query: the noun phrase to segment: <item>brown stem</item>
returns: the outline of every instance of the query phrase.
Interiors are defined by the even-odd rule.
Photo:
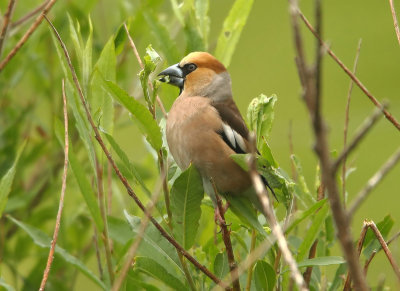
[[[50,0],[47,0],[45,1],[33,10],[29,12],[25,15],[16,21],[12,23],[11,24],[11,28],[14,28],[20,25],[21,25],[27,21],[42,10],[47,4]]]
[[[400,34],[399,25],[397,19],[396,12],[394,6],[393,0],[389,0],[390,5],[391,9],[392,16],[395,30],[398,42],[400,46]]]
[[[32,24],[27,31],[18,42],[14,48],[11,51],[0,63],[0,73],[11,59],[12,59],[19,50],[25,43],[40,24],[45,16],[52,7],[55,4],[56,0],[50,0],[42,11],[42,12],[36,19]]]
[[[348,90],[346,106],[345,111],[345,118],[343,136],[344,134],[343,143],[343,148],[346,148],[347,144],[347,138],[349,119],[350,102],[351,98],[352,91],[354,83],[353,80],[350,80],[349,90]],[[347,154],[346,154],[343,159],[342,168],[342,189],[343,203],[345,207],[346,205],[346,166]],[[357,69],[358,61],[362,42],[360,38],[358,45],[354,62],[353,66],[353,70],[352,73],[355,74]]]
[[[400,124],[387,110],[383,108],[382,104],[374,97],[362,83],[344,64],[323,41],[320,37],[307,19],[297,7],[297,13],[309,29],[318,40],[327,52],[335,61],[345,72],[355,83],[373,103],[376,107],[381,108],[383,113],[388,120],[400,131]]]
[[[335,174],[332,170],[332,164],[326,133],[325,123],[320,113],[320,97],[317,93],[316,80],[320,77],[315,75],[318,71],[313,72],[307,67],[303,52],[301,37],[298,21],[299,16],[305,20],[298,6],[298,1],[294,0],[289,0],[293,31],[294,31],[295,46],[297,55],[297,61],[300,79],[303,87],[303,98],[309,112],[315,137],[315,150],[320,161],[322,178],[322,182],[328,191],[328,196],[334,220],[338,231],[337,236],[339,240],[351,273],[354,279],[356,290],[368,290],[365,278],[364,277],[355,251],[353,245],[350,229],[349,220],[341,202],[337,184],[335,178]],[[307,26],[311,27],[313,32],[317,37],[322,47],[332,56],[331,50],[320,40],[319,36],[307,21]]]
[[[133,190],[125,177],[121,172],[115,162],[105,145],[103,140],[97,127],[96,127],[84,96],[75,71],[70,59],[69,54],[61,38],[56,29],[49,19],[45,17],[56,36],[62,48],[72,75],[73,80],[78,92],[80,99],[85,111],[88,120],[94,132],[95,137],[113,168],[118,177],[126,189],[129,195],[135,202],[144,213],[146,208]],[[171,244],[197,268],[213,281],[225,289],[226,285],[210,271],[206,267],[202,265],[181,246],[174,238],[170,236],[164,228],[150,215],[149,218],[153,225],[157,228],[161,235],[167,239]]]
[[[272,232],[277,239],[277,243],[279,247],[282,252],[282,256],[288,265],[291,272],[291,275],[295,281],[296,284],[300,290],[308,290],[304,281],[303,277],[300,272],[298,268],[295,260],[289,249],[288,244],[284,236],[282,229],[279,224],[274,213],[267,191],[257,171],[256,165],[255,154],[255,138],[253,133],[250,137],[251,142],[250,143],[252,147],[252,153],[250,161],[249,159],[250,175],[251,179],[256,193],[259,201],[262,207],[262,212],[264,216],[265,216],[271,227]]]
[[[226,249],[228,260],[231,275],[233,284],[233,290],[238,291],[242,290],[240,289],[239,276],[237,276],[237,265],[235,261],[232,245],[230,237],[230,232],[227,227],[224,216],[224,210],[222,204],[221,198],[218,194],[216,187],[213,181],[211,181],[213,185],[217,203],[219,214],[223,220],[218,222],[221,228],[222,236],[224,244]],[[237,279],[232,279],[235,278]]]
[[[68,131],[68,121],[67,104],[64,84],[64,80],[62,80],[62,90],[63,104],[65,136],[64,155],[64,169],[62,179],[62,183],[61,192],[58,211],[57,213],[56,222],[50,249],[46,265],[41,283],[39,290],[43,291],[46,285],[51,266],[54,258],[54,254],[59,232],[62,212],[64,203],[64,199],[66,188],[66,183],[68,168],[68,154],[69,150]]]
[[[13,14],[16,1],[17,0],[10,0],[6,11],[4,15],[2,28],[0,34],[0,57],[1,57],[5,39],[7,35],[9,24],[10,26],[10,21],[12,17]]]
[[[313,268],[311,267],[313,266],[310,266],[306,268],[306,270],[303,275],[305,281],[307,285],[308,286],[309,286],[311,278]],[[315,258],[317,248],[318,244],[318,239],[316,239],[310,249],[308,258],[310,259]]]

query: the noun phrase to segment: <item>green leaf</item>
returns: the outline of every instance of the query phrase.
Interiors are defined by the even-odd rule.
[[[222,30],[219,36],[215,53],[216,58],[220,60],[227,68],[230,63],[232,57],[241,34],[241,32],[246,22],[254,1],[252,0],[236,0],[231,9],[227,17],[224,22]]]
[[[318,234],[321,230],[321,226],[322,226],[328,213],[329,208],[328,204],[324,204],[312,220],[312,222],[304,237],[302,242],[298,250],[297,259],[298,262],[304,260],[304,259],[308,253]]]
[[[299,159],[296,155],[292,154],[291,157],[296,169],[298,180],[297,178],[298,182],[295,187],[297,195],[300,201],[302,201],[304,205],[308,207],[313,204],[315,203],[315,199],[312,195],[307,185],[303,172],[302,166]]]
[[[340,290],[338,289],[342,286],[343,288],[343,279],[346,274],[347,268],[347,264],[340,264],[336,271],[334,278],[332,281],[332,283],[329,289],[329,291],[333,291]]]
[[[7,284],[3,278],[0,278],[0,286],[4,288],[7,291],[15,291],[15,290],[11,285]]]
[[[258,220],[255,209],[245,194],[241,196],[226,195],[228,196],[224,197],[229,201],[230,208],[234,213],[243,223],[256,230],[265,237],[267,237],[267,233]],[[253,192],[253,189],[248,190]]]
[[[147,257],[136,257],[135,262],[135,268],[161,281],[174,290],[185,290],[187,289],[182,281],[178,279],[175,275],[171,273],[157,262],[157,261]]]
[[[120,244],[124,245],[129,242],[132,238],[132,234],[131,229],[128,223],[125,221],[115,217],[110,216],[109,215],[107,219],[110,237],[113,241],[119,242]]]
[[[114,40],[115,54],[118,55],[122,52],[125,45],[125,43],[127,39],[127,34],[124,27],[124,24],[121,24],[118,29],[115,35]],[[129,22],[127,25],[129,31]]]
[[[260,152],[262,156],[266,158],[273,167],[278,167],[277,163],[273,158],[269,147],[267,143],[268,138],[272,127],[272,123],[274,118],[274,107],[277,100],[276,94],[271,96],[272,97],[268,97],[263,94],[253,99],[248,106],[247,115],[250,130],[255,132],[257,141],[257,147]]]
[[[26,141],[25,140],[21,146],[20,146],[18,150],[14,161],[12,165],[1,179],[0,182],[0,217],[1,219],[2,215],[7,203],[9,194],[11,191],[12,185],[16,171],[17,165],[20,157],[25,147],[26,143]]]
[[[265,290],[272,291],[275,285],[276,281],[276,275],[274,270],[272,266],[266,262],[264,261],[258,260],[255,266],[254,273],[254,279],[256,287],[256,290]]]
[[[334,265],[343,264],[347,261],[344,260],[344,258],[337,256],[329,256],[325,257],[320,257],[309,259],[304,260],[300,262],[297,264],[299,268],[302,267],[317,266],[321,266]]]
[[[374,232],[369,228],[366,234],[363,245],[365,246],[364,249],[363,253],[366,259],[368,259],[371,255],[374,250],[378,251],[382,248]],[[394,224],[394,222],[393,218],[389,215],[386,215],[383,220],[376,224],[377,227],[384,239],[386,240],[388,235]]]
[[[204,194],[202,179],[196,168],[192,164],[190,167],[183,172],[181,174],[175,181],[171,189],[171,208],[173,216],[173,228],[174,236],[177,240],[185,249],[189,249],[193,246],[199,226],[199,222],[201,214],[201,204]]]
[[[104,85],[108,88],[110,94],[126,108],[132,115],[132,116],[137,123],[140,130],[146,137],[147,140],[156,151],[160,151],[162,144],[162,137],[160,129],[158,125],[147,108],[132,97],[129,96],[127,92],[126,92],[113,82],[103,80]]]
[[[146,49],[146,54],[144,57],[144,67],[139,74],[139,75],[144,96],[149,108],[153,105],[154,100],[150,96],[148,85],[149,78],[150,74],[154,71],[157,65],[161,60],[161,59],[157,52],[153,49],[151,45],[149,45]]]
[[[98,60],[97,61],[94,68],[94,73],[91,84],[91,94],[90,103],[93,116],[100,122],[97,124],[108,132],[112,134],[114,122],[114,110],[113,101],[107,90],[104,89],[103,84],[103,78],[110,81],[115,82],[116,78],[116,56],[114,44],[114,37],[111,37],[106,44],[103,49]],[[97,114],[97,119],[95,114],[95,113]]]
[[[106,287],[103,282],[98,279],[94,274],[94,273],[85,266],[82,261],[75,257],[71,255],[64,249],[56,245],[55,253],[59,255],[67,262],[74,266],[86,276],[105,291]],[[33,240],[35,244],[43,248],[50,248],[51,242],[51,238],[47,236],[44,232],[34,227],[17,220],[10,216],[7,217],[27,233]]]
[[[184,274],[180,266],[179,258],[178,258],[176,250],[160,233],[152,224],[149,224],[144,234],[142,243],[140,245],[138,252],[140,255],[148,257],[156,261],[163,266],[166,270],[177,270],[180,274]],[[136,234],[138,233],[140,226],[141,219],[138,217],[129,215],[125,210],[124,214],[130,226],[132,231]]]
[[[285,234],[289,234],[296,226],[307,218],[314,213],[315,213],[315,211],[324,205],[327,201],[327,199],[323,199],[319,201],[318,201],[314,204],[308,209],[304,211],[295,213],[294,220],[287,229],[286,228]]]
[[[209,4],[209,0],[195,0],[194,7],[194,11],[195,15],[198,25],[198,29],[203,40],[206,50],[208,46],[208,38],[210,26],[210,20],[208,16]]]
[[[95,193],[90,183],[87,178],[87,174],[76,156],[71,143],[70,143],[69,148],[69,162],[71,169],[78,184],[81,193],[85,201],[91,215],[99,232],[102,232],[104,227]]]
[[[222,252],[224,253],[218,253],[215,258],[214,263],[214,274],[219,278],[223,278],[228,274],[229,270],[229,265],[227,256],[226,252]]]

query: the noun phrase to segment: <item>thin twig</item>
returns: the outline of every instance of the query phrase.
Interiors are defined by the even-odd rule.
[[[391,7],[391,11],[393,19],[394,26],[398,42],[400,46],[400,34],[399,25],[397,19],[396,12],[394,6],[393,0],[389,0],[390,6]]]
[[[350,229],[349,220],[341,202],[338,188],[332,168],[332,163],[326,133],[325,123],[320,113],[320,96],[317,94],[316,81],[319,77],[314,75],[319,71],[307,74],[311,70],[307,67],[304,56],[303,48],[298,46],[301,41],[301,35],[298,23],[299,16],[304,20],[305,18],[300,11],[297,0],[289,0],[290,10],[292,21],[292,28],[294,33],[295,45],[297,56],[296,62],[298,66],[299,74],[303,90],[303,98],[307,106],[312,123],[315,139],[315,150],[318,156],[321,167],[322,182],[328,191],[330,205],[335,223],[337,227],[337,236],[339,240],[347,262],[348,263],[350,272],[354,279],[356,290],[368,290],[366,281],[364,277],[354,248]],[[318,38],[322,47],[331,55],[331,50],[320,40],[319,36],[307,21],[309,27],[311,27],[313,32]]]
[[[96,176],[97,181],[98,199],[99,206],[100,210],[100,214],[102,218],[104,226],[103,225],[102,237],[104,245],[105,251],[107,268],[109,275],[111,283],[113,283],[114,279],[114,273],[112,261],[111,247],[109,234],[107,216],[105,206],[105,201],[103,185],[103,171],[102,166],[99,162],[97,156],[95,156]]]
[[[400,131],[400,123],[396,120],[394,116],[385,109],[384,109],[382,105],[368,90],[362,83],[344,64],[333,52],[326,43],[322,40],[313,27],[301,11],[297,7],[297,12],[300,17],[308,28],[319,41],[326,51],[345,72],[355,83],[365,94],[373,103],[376,107],[381,108],[386,118]]]
[[[27,21],[42,10],[47,4],[50,0],[47,0],[45,1],[37,7],[16,21],[10,24],[12,25],[10,26],[12,29],[17,27],[17,26],[21,25]]]
[[[99,131],[94,122],[81,88],[78,79],[67,50],[61,38],[56,29],[49,19],[45,17],[56,36],[62,48],[72,75],[73,80],[76,87],[88,120],[94,132],[95,137],[115,171],[118,177],[123,184],[127,191],[129,196],[131,197],[143,212],[145,212],[146,208],[133,190],[125,177],[121,172],[104,143]],[[206,267],[201,264],[192,256],[172,237],[168,233],[155,219],[155,218],[150,215],[150,220],[164,238],[165,238],[184,256],[197,268],[213,281],[224,288],[227,286],[210,271]]]
[[[131,37],[128,29],[126,25],[126,23],[124,23],[124,27],[128,37],[130,45],[131,46],[136,57],[138,61],[141,68],[142,69],[144,69],[144,66],[139,54],[134,43],[132,38]],[[157,94],[156,99],[158,104],[165,118],[167,118],[168,115],[162,102],[158,95]],[[152,90],[153,90],[153,87],[151,82],[149,80],[149,85]]]
[[[382,235],[377,227],[373,221],[368,221],[367,224],[373,231],[378,239],[395,273],[399,281],[400,281],[400,269],[399,267],[395,261],[392,254],[387,245]]]
[[[131,246],[127,253],[125,263],[122,268],[119,276],[114,283],[111,290],[116,291],[120,290],[124,280],[126,277],[130,267],[142,240],[145,232],[150,221],[149,217],[151,214],[160,196],[162,187],[161,188],[162,181],[159,181],[156,186],[151,199],[147,206],[142,220],[136,238],[134,242]],[[163,172],[161,177],[165,176],[165,172]]]
[[[16,1],[17,0],[10,0],[8,5],[7,10],[4,15],[2,28],[0,34],[0,57],[1,57],[5,39],[7,35],[8,30],[12,16],[13,14]]]
[[[100,280],[103,280],[103,269],[102,265],[100,252],[99,248],[98,237],[97,227],[95,225],[94,228],[94,233],[93,238],[95,249],[96,257],[98,268]]]
[[[366,261],[364,267],[364,273],[367,274],[368,268],[373,258],[374,258],[378,251],[382,250],[380,249],[378,250],[374,250],[371,255]],[[400,231],[396,233],[392,238],[387,241],[387,244],[388,246],[395,240],[399,237],[400,237]]]
[[[0,63],[0,73],[11,59],[12,59],[19,50],[25,43],[37,28],[40,24],[45,16],[52,7],[55,4],[56,0],[50,0],[45,7],[42,12],[36,19],[32,24],[27,31],[22,37],[11,51]]]
[[[307,267],[305,272],[303,274],[304,279],[308,287],[309,285],[311,280],[312,270],[313,270],[312,266],[308,266],[310,267]],[[316,239],[310,249],[308,259],[311,259],[315,258],[317,248],[318,244],[318,239]]]
[[[58,211],[56,219],[56,222],[50,249],[46,266],[41,283],[39,290],[41,291],[45,288],[50,270],[54,258],[54,254],[57,241],[61,221],[61,217],[64,203],[64,199],[66,188],[66,183],[68,168],[68,158],[69,146],[68,135],[69,137],[68,130],[68,121],[67,104],[64,84],[64,80],[62,80],[62,93],[63,101],[64,123],[65,142],[64,149],[64,167],[62,179],[62,183],[61,192]]]
[[[288,244],[284,236],[282,229],[277,220],[275,215],[266,189],[258,173],[256,168],[255,151],[255,142],[254,134],[251,134],[250,138],[251,140],[250,144],[252,145],[252,153],[251,158],[249,162],[251,179],[256,193],[259,201],[261,204],[264,216],[265,216],[271,227],[272,232],[277,239],[277,243],[282,252],[282,256],[288,265],[291,272],[291,275],[295,281],[296,284],[300,290],[308,290],[304,280],[298,268],[295,260],[289,249]]]
[[[107,163],[107,214],[110,215],[112,211],[112,167],[110,162],[108,160]]]
[[[350,218],[355,213],[368,196],[373,189],[379,184],[390,170],[399,162],[400,158],[400,147],[368,181],[364,188],[359,192],[349,208],[348,211]]]
[[[368,227],[364,221],[363,227],[361,232],[360,237],[358,241],[357,248],[358,257],[360,256],[362,248],[365,238],[368,228]],[[351,286],[351,278],[350,273],[348,270],[346,277],[346,278],[343,291],[347,291],[350,290]]]
[[[349,121],[349,117],[350,103],[352,91],[354,85],[354,81],[350,80],[349,90],[348,90],[346,106],[345,111],[345,118],[343,136],[344,134],[343,145],[343,149],[346,148],[347,144],[347,137]],[[342,168],[342,186],[343,204],[346,205],[346,166],[347,154],[346,154],[343,159]],[[360,39],[358,44],[355,58],[353,66],[353,70],[352,73],[355,74],[357,69],[358,62],[361,46],[362,40]]]
[[[216,221],[219,225],[221,229],[222,234],[222,238],[225,246],[228,259],[228,262],[231,275],[233,284],[233,290],[237,291],[241,291],[239,280],[239,276],[236,275],[237,271],[237,265],[235,261],[232,245],[230,237],[230,232],[227,227],[224,215],[224,210],[222,205],[222,201],[219,195],[215,184],[213,180],[210,181],[213,187],[217,202],[217,207],[216,211],[218,211],[221,221]]]
[[[369,117],[367,117],[363,123],[357,131],[353,139],[343,150],[339,155],[337,159],[334,161],[332,165],[332,169],[333,173],[336,173],[340,165],[349,154],[359,145],[361,141],[376,123],[380,118],[383,115],[381,114],[382,110],[378,108],[377,107]]]

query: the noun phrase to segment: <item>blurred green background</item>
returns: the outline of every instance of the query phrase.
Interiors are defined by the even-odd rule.
[[[274,124],[269,142],[276,159],[286,171],[290,173],[289,127],[291,122],[294,153],[301,159],[309,186],[314,184],[317,159],[312,149],[313,137],[307,111],[300,97],[301,90],[294,59],[294,51],[287,1],[254,0],[254,4],[228,69],[231,75],[234,97],[244,115],[250,101],[261,93],[278,95]],[[337,55],[348,67],[352,68],[358,42],[361,37],[362,44],[357,73],[358,77],[380,101],[389,101],[389,110],[396,118],[400,119],[400,47],[396,39],[388,1],[337,0],[333,1],[322,1],[323,21],[323,37]],[[14,141],[21,141],[21,136],[29,136],[32,142],[41,138],[38,126],[52,136],[53,115],[61,116],[60,80],[63,76],[47,25],[43,23],[28,42],[0,75],[0,129],[8,126],[5,116],[17,116],[23,110],[33,106],[34,110],[24,120],[19,135]],[[157,52],[162,52],[163,43],[157,41],[143,11],[152,6],[157,20],[163,24],[178,48],[175,63],[187,53],[183,33],[168,1],[114,1],[96,0],[82,1],[72,0],[57,2],[49,14],[69,49],[73,51],[69,34],[67,13],[80,22],[83,35],[87,34],[88,26],[87,15],[91,17],[94,29],[94,50],[97,56],[111,34],[115,33],[123,21],[129,19],[132,36],[142,57],[147,46],[151,43]],[[347,181],[348,196],[350,201],[362,189],[366,182],[400,145],[400,134],[391,124],[382,118],[348,160],[348,166],[356,168]],[[349,83],[349,78],[329,56],[323,56],[323,113],[328,125],[331,150],[341,151],[343,144],[344,113]],[[400,193],[399,186],[400,168],[398,165],[374,191],[353,218],[353,238],[358,237],[364,219],[381,220],[389,213],[395,221],[394,231],[400,229]],[[131,160],[146,167],[150,158],[135,126],[127,121],[123,126],[117,127],[114,136],[129,155]],[[139,66],[130,49],[126,47],[117,73],[117,83],[137,98],[141,97],[137,75]],[[349,140],[361,123],[373,111],[374,106],[358,88],[354,86],[350,110]],[[224,20],[232,4],[232,0],[210,0],[209,14],[211,21],[209,43],[209,52],[213,52]],[[387,260],[382,252],[374,259],[368,274],[368,281],[373,285],[383,275],[393,290],[400,287]],[[17,19],[38,5],[40,1],[18,1],[13,19]],[[315,38],[301,25],[307,53],[310,61],[314,53]],[[2,57],[6,55],[28,26],[24,24],[23,29],[15,32],[6,43]],[[159,93],[168,107],[178,91],[164,86]],[[313,22],[313,1],[301,1],[300,5],[305,15]],[[67,216],[81,207],[67,196],[65,212]],[[400,240],[390,245],[395,258],[400,263]],[[48,149],[59,146],[54,139],[49,139]],[[9,1],[0,1],[0,9],[3,14]],[[45,168],[50,161],[51,154],[47,154],[42,162]],[[164,60],[158,71],[171,64]],[[10,157],[0,157],[3,163],[14,156],[10,152]],[[38,217],[32,219],[31,223],[41,221]],[[29,175],[28,170],[24,170],[20,175]],[[1,140],[3,146],[11,141]],[[155,174],[156,168],[147,170]],[[56,189],[53,195],[59,197]],[[399,8],[400,2],[395,1]]]

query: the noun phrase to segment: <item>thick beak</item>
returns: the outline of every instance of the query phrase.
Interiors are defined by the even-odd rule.
[[[169,67],[163,71],[158,74],[158,76],[163,76],[160,79],[161,82],[165,82],[178,87],[182,89],[183,87],[184,81],[184,77],[182,69],[179,66],[179,64],[176,64]]]

